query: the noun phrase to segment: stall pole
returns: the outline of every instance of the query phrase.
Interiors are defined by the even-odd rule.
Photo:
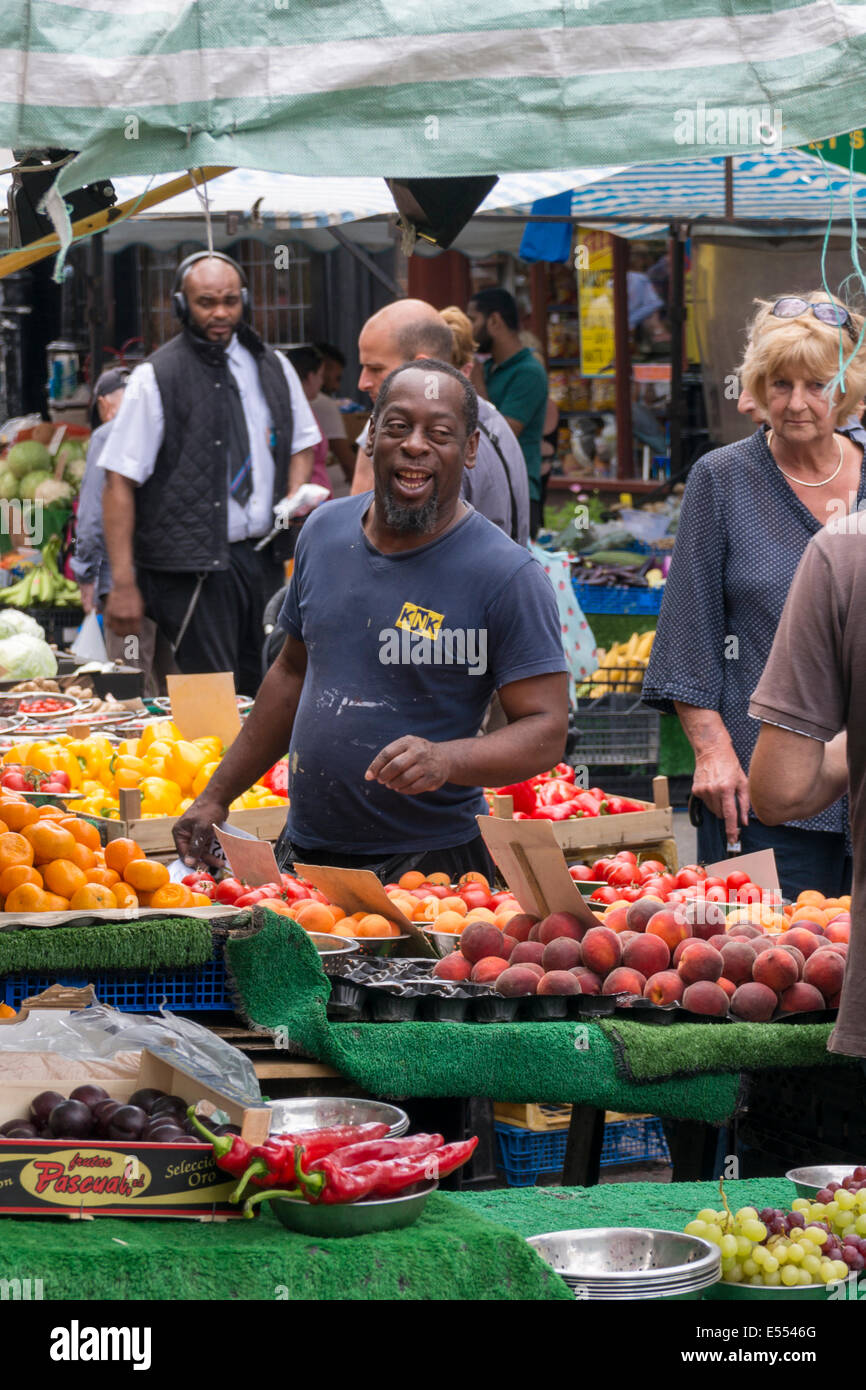
[[[683,380],[683,366],[685,311],[685,231],[678,223],[671,227],[671,296],[669,310],[671,333],[671,385],[670,448],[671,454],[670,477],[678,476],[682,468]]]
[[[91,237],[88,246],[88,313],[90,369],[90,386],[94,386],[102,370],[104,345],[105,264],[104,249],[104,232]]]
[[[628,288],[627,275],[629,255],[629,244],[624,238],[614,235],[612,239],[613,248],[614,329],[617,453],[617,477],[623,479],[631,478],[634,469],[631,400],[631,365],[628,318]]]

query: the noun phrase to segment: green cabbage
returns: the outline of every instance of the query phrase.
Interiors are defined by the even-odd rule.
[[[55,460],[65,466],[75,459],[83,459],[85,455],[85,449],[83,441],[72,439],[63,441],[58,450]]]
[[[44,628],[30,615],[14,608],[0,609],[0,640],[18,633],[25,633],[41,639],[44,638]]]
[[[19,488],[19,496],[25,500],[34,500],[36,488],[47,480],[51,479],[52,475],[43,469],[37,469],[27,473],[20,479]]]
[[[52,458],[47,448],[36,440],[25,440],[15,444],[10,448],[5,461],[5,468],[12,471],[17,477],[22,477],[35,469],[48,470],[52,467]]]
[[[11,499],[17,497],[18,480],[16,476],[12,471],[7,469],[0,473],[0,498]]]
[[[6,679],[21,680],[55,676],[58,668],[55,654],[45,641],[28,633],[18,633],[0,640],[0,667]]]

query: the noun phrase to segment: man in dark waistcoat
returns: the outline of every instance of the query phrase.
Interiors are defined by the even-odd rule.
[[[255,545],[273,530],[275,506],[309,480],[319,431],[294,369],[285,357],[264,345],[248,323],[249,303],[243,272],[229,257],[203,252],[180,264],[173,302],[182,330],[133,372],[100,466],[107,470],[103,505],[106,543],[114,582],[105,606],[105,617],[114,633],[136,639],[149,619],[173,646],[177,669],[187,672],[235,671],[237,690],[253,696],[259,684],[264,606],[283,582],[281,535],[258,552]],[[135,665],[136,644],[127,642],[131,664]]]

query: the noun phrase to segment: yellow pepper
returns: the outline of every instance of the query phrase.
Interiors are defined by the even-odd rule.
[[[136,738],[122,740],[117,746],[117,755],[124,757],[130,756],[134,757],[137,756],[138,745],[140,740]]]
[[[113,784],[114,788],[119,789],[133,789],[138,787],[142,780],[142,773],[134,769],[121,767],[115,769]]]
[[[2,761],[4,765],[13,764],[19,765],[24,763],[24,755],[26,748],[30,745],[22,744],[14,744],[2,757]]]
[[[173,742],[162,739],[157,740],[152,740],[147,749],[143,754],[139,755],[142,761],[149,765],[154,761],[160,759],[169,760],[171,756],[173,748]]]
[[[213,775],[219,765],[219,761],[212,761],[204,764],[197,773],[192,784],[192,791],[195,797],[200,795]]]
[[[158,776],[151,776],[143,779],[139,785],[142,796],[142,815],[173,815],[182,797],[181,787],[172,781]]]
[[[195,777],[207,761],[207,753],[190,742],[178,739],[171,747],[168,759],[168,776],[179,785],[184,793],[189,792],[192,788]]]
[[[145,726],[138,744],[137,752],[138,756],[143,756],[155,740],[172,742],[182,736],[176,725],[171,720],[160,720]]]
[[[201,749],[217,760],[221,758],[224,750],[223,744],[219,738],[215,736],[206,736],[191,741],[196,747]]]

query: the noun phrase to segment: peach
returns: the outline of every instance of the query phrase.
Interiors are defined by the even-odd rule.
[[[770,948],[758,954],[753,967],[753,980],[757,983],[765,985],[779,994],[798,981],[799,975],[798,964],[791,954],[782,948]]]
[[[692,934],[699,939],[705,940],[725,929],[726,913],[721,905],[712,901],[708,902],[701,897],[684,903],[682,910],[683,917],[692,928]]]
[[[497,977],[496,986],[497,992],[506,997],[518,997],[536,994],[540,978],[532,966],[510,966]]]
[[[799,980],[782,993],[780,1000],[780,1007],[783,1012],[794,1012],[822,1010],[826,1007],[824,997],[816,987]]]
[[[640,933],[629,930],[621,932],[618,933],[623,952],[628,942],[639,937],[643,937],[644,933]]]
[[[567,970],[555,970],[546,972],[538,984],[537,995],[574,995],[582,993],[579,981]]]
[[[481,959],[473,965],[470,978],[472,982],[483,984],[493,983],[508,967],[508,961],[501,956],[489,956]]]
[[[541,920],[531,914],[521,913],[510,918],[508,924],[509,934],[520,942],[528,940],[530,931]]]
[[[556,938],[543,948],[542,966],[546,972],[566,972],[582,964],[582,951],[580,943],[570,938]]]
[[[681,1000],[685,986],[677,971],[668,969],[652,975],[646,982],[643,992],[644,997],[657,1004],[671,1004]]]
[[[713,936],[708,939],[708,944],[712,946],[717,950],[721,951],[722,947],[731,939],[725,934],[721,933]]]
[[[723,976],[722,975],[716,983],[725,990],[729,998],[732,998],[737,986],[730,980]]]
[[[742,937],[746,939],[755,939],[763,936],[763,931],[751,923],[745,921],[740,923],[736,924],[734,930],[728,933],[729,935]]]
[[[706,941],[694,941],[686,945],[678,963],[678,972],[687,985],[703,981],[715,982],[722,975],[724,962],[720,952],[711,947]]]
[[[620,993],[642,995],[646,982],[646,977],[639,971],[624,967],[618,967],[609,973],[602,984],[602,993],[606,995]]]
[[[546,972],[541,964],[530,962],[525,962],[521,968],[534,972],[536,974],[536,978],[540,980]]]
[[[620,963],[622,956],[622,948],[618,935],[606,926],[589,929],[582,941],[583,961],[584,965],[603,978]]]
[[[460,949],[465,957],[473,965],[485,957],[497,955],[505,958],[506,948],[504,944],[504,933],[493,924],[473,921],[466,925],[460,937]]]
[[[827,1009],[837,1009],[839,1006],[841,998],[841,991],[838,991],[836,994],[828,998],[825,1002]]]
[[[645,929],[648,922],[656,912],[664,909],[664,903],[660,898],[648,895],[637,899],[629,905],[626,911],[627,925],[628,929],[642,933]]]
[[[792,913],[791,926],[796,925],[798,928],[807,930],[818,936],[824,936],[824,921],[813,920],[807,916],[795,918]]]
[[[758,982],[746,982],[737,988],[730,1002],[730,1012],[743,1021],[765,1022],[771,1019],[777,1008],[777,997],[775,991],[767,986]]]
[[[790,954],[797,964],[798,970],[798,979],[802,979],[802,975],[805,964],[806,957],[795,945],[787,944],[780,944],[778,949],[784,950]]]
[[[826,1001],[841,990],[845,969],[845,962],[839,953],[829,948],[823,948],[813,953],[806,963],[803,976],[804,982],[816,986]]]
[[[627,924],[628,918],[628,908],[621,905],[614,906],[604,914],[604,925],[618,934],[623,934],[628,928]]]
[[[515,947],[509,959],[509,963],[513,966],[530,963],[541,964],[546,948],[540,942],[520,941]]]
[[[647,978],[667,969],[670,962],[670,953],[664,941],[658,936],[642,933],[637,935],[625,945],[622,958],[623,965],[637,970]]]
[[[682,1006],[693,1013],[723,1017],[728,1014],[730,1001],[727,992],[716,983],[707,979],[702,979],[689,984],[684,991],[682,999]]]
[[[846,921],[839,919],[830,922],[825,929],[824,934],[826,939],[831,942],[838,943],[848,943],[850,939],[850,921]]]
[[[546,945],[551,941],[560,937],[565,937],[580,941],[584,935],[586,929],[576,916],[567,912],[554,912],[541,921],[538,930],[538,939],[542,944]]]
[[[686,922],[680,912],[664,909],[654,914],[646,926],[647,934],[660,936],[672,953],[681,941],[692,936],[691,926]]]
[[[736,985],[747,982],[752,980],[752,972],[757,953],[748,941],[728,940],[721,949],[724,975]]]
[[[671,958],[671,964],[674,968],[678,967],[681,958],[687,946],[694,943],[695,938],[691,937],[687,937],[680,941],[672,953]]]
[[[470,962],[456,949],[437,962],[432,971],[433,976],[440,979],[455,981],[464,981],[470,978],[472,967]]]
[[[579,983],[583,994],[592,995],[601,995],[603,981],[599,975],[585,967],[575,967],[572,972]]]
[[[821,937],[805,929],[799,925],[781,934],[778,939],[779,945],[788,945],[795,946],[806,959],[819,947]]]

